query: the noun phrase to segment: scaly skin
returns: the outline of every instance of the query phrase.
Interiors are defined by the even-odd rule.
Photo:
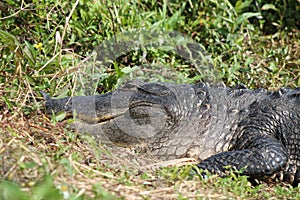
[[[299,90],[284,89],[273,92],[268,92],[264,90],[249,90],[243,87],[237,88],[228,88],[221,84],[212,86],[204,83],[193,85],[177,85],[169,83],[145,83],[141,81],[133,81],[128,83],[123,87],[113,92],[101,95],[76,97],[55,100],[44,94],[46,101],[46,110],[48,114],[64,111],[71,115],[75,113],[82,122],[77,122],[75,126],[80,133],[88,132],[101,142],[133,147],[140,151],[146,151],[163,160],[186,157],[194,157],[200,160],[198,167],[217,174],[223,174],[228,166],[237,169],[244,169],[243,174],[259,180],[282,180],[297,186],[300,180],[300,117]]]

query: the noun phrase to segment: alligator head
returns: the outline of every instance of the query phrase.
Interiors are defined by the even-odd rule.
[[[76,116],[80,121],[72,125],[80,132],[87,132],[95,137],[101,142],[105,143],[110,142],[124,146],[130,146],[145,143],[157,154],[163,154],[180,156],[186,153],[187,146],[183,149],[184,145],[178,145],[183,142],[188,145],[193,142],[187,142],[186,137],[197,137],[196,130],[192,130],[188,120],[192,112],[196,107],[199,100],[192,85],[177,85],[169,83],[146,83],[136,80],[130,82],[113,92],[107,93],[102,95],[69,97],[61,99],[51,99],[48,95],[44,94],[46,111],[49,114],[64,111],[70,116]],[[175,148],[167,150],[167,146],[181,146],[181,150],[177,154]]]

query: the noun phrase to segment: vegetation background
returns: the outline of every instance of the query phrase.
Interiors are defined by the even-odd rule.
[[[175,165],[158,169],[145,169],[144,166],[151,166],[148,161],[127,152],[127,157],[118,157],[121,151],[116,154],[109,152],[106,147],[98,146],[89,138],[78,138],[76,134],[64,129],[65,121],[63,116],[56,116],[51,120],[43,114],[43,100],[39,91],[42,90],[56,96],[71,95],[81,64],[101,42],[119,33],[141,29],[165,29],[178,31],[202,45],[209,54],[220,78],[229,86],[243,84],[250,88],[260,87],[272,90],[281,87],[295,87],[300,85],[300,31],[300,0],[246,0],[218,0],[187,1],[173,0],[166,1],[142,0],[73,0],[62,1],[52,0],[5,0],[0,2],[0,178],[0,199],[172,199],[184,199],[271,198],[300,199],[300,187],[293,188],[288,185],[266,185],[250,186],[245,177],[232,176],[227,178],[212,177],[207,180],[189,176],[192,166],[179,167]],[[140,66],[162,66],[172,73],[172,81],[194,83],[202,80],[198,70],[194,66],[168,51],[150,48],[134,50],[122,56],[103,68],[95,91],[100,94],[114,89],[125,79],[130,78],[133,73],[140,74],[140,78],[148,78]],[[160,68],[154,68],[155,73],[151,80],[165,81],[166,76],[159,73]]]

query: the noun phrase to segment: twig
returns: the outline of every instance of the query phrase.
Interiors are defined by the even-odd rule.
[[[13,17],[17,15],[22,11],[23,11],[28,7],[32,6],[34,4],[30,4],[28,5],[23,8],[22,9],[23,5],[23,0],[21,6],[20,10],[19,10],[13,14],[5,17],[1,18],[0,19],[1,20],[7,19]]]
[[[72,15],[75,10],[75,9],[77,6],[79,2],[79,0],[76,0],[75,4],[72,8],[71,12],[70,12],[69,16],[66,17],[66,21],[63,32],[61,38],[60,43],[61,49],[62,49],[64,37],[65,37],[67,29],[69,25],[69,21],[72,16]],[[60,64],[61,62],[61,55],[62,51],[60,50],[59,59]]]

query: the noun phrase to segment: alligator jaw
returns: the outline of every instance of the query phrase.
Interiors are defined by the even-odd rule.
[[[77,114],[76,117],[83,121],[87,123],[97,123],[102,124],[115,119],[116,118],[121,116],[125,114],[126,112],[127,111],[122,111],[124,112],[121,112],[117,114],[113,114],[107,113],[99,117],[98,116],[96,117],[92,117],[82,114]]]
[[[125,114],[128,110],[128,108],[120,108],[112,110],[111,105],[111,95],[109,94],[102,95],[96,96],[86,96],[68,97],[61,99],[53,99],[45,92],[41,91],[42,94],[45,100],[45,106],[46,112],[49,116],[53,113],[65,112],[67,117],[71,118],[72,117],[78,119],[83,122],[89,124],[93,124],[97,123],[101,124],[112,120]]]

